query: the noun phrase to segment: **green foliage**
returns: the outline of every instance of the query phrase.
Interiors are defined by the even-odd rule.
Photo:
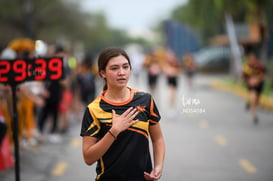
[[[79,1],[63,0],[7,0],[1,0],[0,3],[0,47],[5,47],[13,39],[20,37],[29,37],[33,39],[42,39],[49,43],[55,43],[63,39],[64,39],[72,43],[82,42],[86,48],[95,50],[110,45],[118,45],[120,46],[126,44],[131,41],[135,41],[134,39],[130,39],[124,31],[110,28],[107,23],[107,20],[104,14],[98,14],[82,12],[79,6]]]
[[[235,22],[248,23],[256,22],[257,23],[262,23],[266,22],[267,25],[271,25],[273,21],[273,10],[272,12],[273,4],[273,0],[240,0],[236,1],[224,0],[188,0],[188,3],[182,6],[178,6],[172,13],[172,19],[176,20],[179,22],[187,24],[199,30],[202,37],[205,41],[216,35],[221,34],[225,31],[225,13],[227,12],[231,14]]]

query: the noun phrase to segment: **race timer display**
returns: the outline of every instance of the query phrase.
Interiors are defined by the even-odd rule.
[[[54,57],[52,58],[47,58],[25,59],[4,60],[0,60],[0,82],[2,83],[15,84],[20,83],[25,81],[38,80],[42,81],[43,80],[59,80],[63,78],[64,78],[64,72],[63,59],[59,57]]]

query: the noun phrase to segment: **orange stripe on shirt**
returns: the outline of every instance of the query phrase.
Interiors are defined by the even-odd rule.
[[[159,117],[158,116],[154,111],[154,103],[152,99],[151,98],[150,111],[151,115],[155,117]]]
[[[148,139],[148,135],[145,133],[139,130],[133,128],[129,128],[127,129],[138,133],[139,133],[143,135]]]

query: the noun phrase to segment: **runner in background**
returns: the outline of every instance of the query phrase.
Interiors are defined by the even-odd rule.
[[[254,124],[258,124],[259,118],[258,120],[257,111],[257,107],[259,103],[260,97],[263,90],[264,83],[266,70],[265,68],[257,58],[255,54],[251,52],[247,54],[247,59],[244,65],[243,66],[243,78],[246,83],[249,93],[249,102],[247,103],[251,111],[252,116]]]
[[[169,94],[169,104],[170,108],[174,108],[175,107],[177,90],[178,84],[178,76],[180,75],[182,68],[181,70],[181,65],[179,61],[173,51],[169,49],[160,49],[162,50],[158,50],[158,55],[163,62],[162,66],[163,72],[165,75],[167,79],[168,90]]]
[[[196,73],[196,65],[193,57],[192,54],[188,53],[183,56],[183,69],[185,72],[185,73],[187,80],[189,89],[192,90],[194,86],[193,84],[193,80]]]
[[[148,79],[148,84],[150,92],[154,95],[157,87],[158,81],[159,76],[160,76],[162,70],[161,69],[162,59],[160,59],[160,58],[155,50],[152,51],[146,55],[145,59],[143,64],[147,71]]]

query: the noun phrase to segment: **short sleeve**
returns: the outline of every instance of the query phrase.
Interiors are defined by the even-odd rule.
[[[153,125],[159,122],[161,118],[160,114],[156,105],[153,98],[151,96],[150,101],[150,111],[149,124],[152,125]]]
[[[89,108],[86,108],[86,109],[83,116],[81,130],[80,136],[90,136],[99,138],[99,134],[98,134],[100,129],[100,125],[98,121],[94,118],[92,116],[90,112]]]

